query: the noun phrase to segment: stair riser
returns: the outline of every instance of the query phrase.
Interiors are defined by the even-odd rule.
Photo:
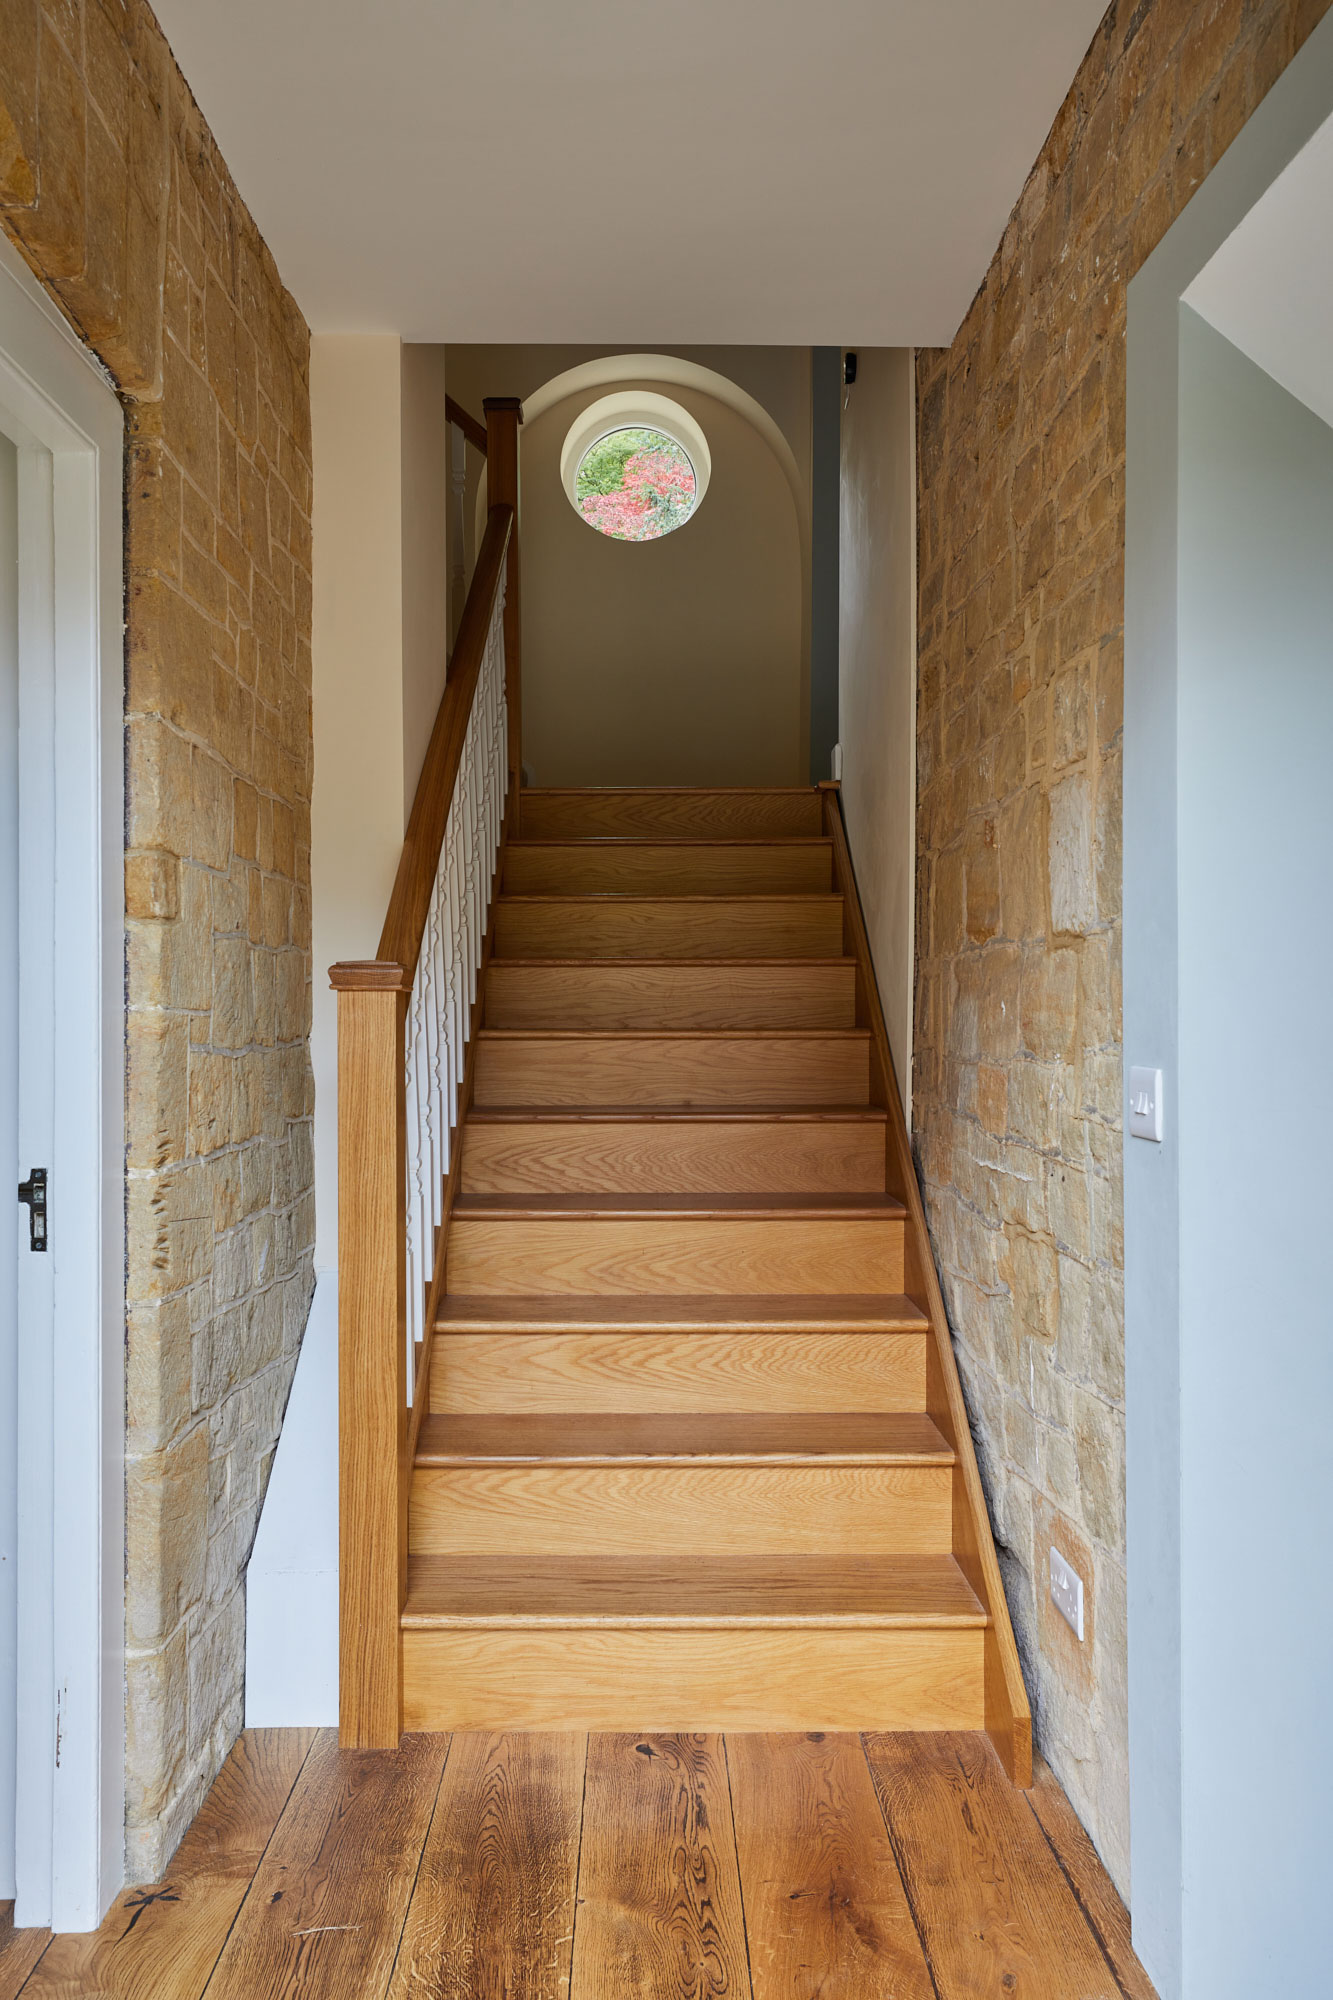
[[[979,1730],[984,1726],[982,1631],[852,1630],[551,1631],[526,1629],[449,1632],[408,1631],[402,1635],[404,1726],[407,1730],[526,1730],[742,1731]]]
[[[866,1105],[870,1097],[869,1037],[804,1037],[788,1040],[733,1038],[721,1034],[681,1040],[518,1037],[500,1042],[483,1038],[478,1047],[473,1100],[479,1105]]]
[[[455,1218],[448,1238],[447,1289],[451,1295],[516,1296],[650,1294],[671,1296],[738,1293],[770,1296],[789,1293],[844,1294],[902,1293],[903,1287],[903,1224],[901,1220],[635,1218],[628,1220],[499,1221]]]
[[[453,1334],[436,1339],[430,1379],[431,1409],[436,1414],[654,1412],[914,1412],[926,1409],[926,1335],[918,1333],[812,1334],[740,1334],[730,1331],[707,1334]]]
[[[831,852],[826,844],[758,847],[705,845],[608,847],[576,843],[566,846],[509,848],[505,865],[504,890],[511,894],[551,894],[615,893],[673,895],[829,892],[832,885]]]
[[[747,839],[821,836],[824,832],[821,797],[813,790],[733,791],[650,790],[633,792],[523,789],[518,802],[519,836],[526,839],[635,838]]]
[[[855,976],[849,962],[831,962],[825,965],[667,964],[641,966],[621,964],[551,965],[491,962],[486,983],[485,1026],[514,1029],[633,1029],[848,1028],[855,1024]]]
[[[495,952],[500,958],[657,958],[838,957],[842,950],[842,908],[840,899],[734,901],[721,897],[697,902],[666,898],[605,901],[551,898],[517,902],[502,897],[495,905]]]
[[[606,1122],[469,1124],[465,1129],[461,1184],[464,1192],[517,1193],[607,1192],[868,1193],[885,1190],[885,1133],[876,1122],[745,1122],[733,1125],[643,1120]]]
[[[652,1466],[593,1464],[566,1465],[551,1463],[416,1469],[411,1486],[410,1549],[413,1554],[496,1555],[660,1555],[664,1547],[696,1546],[712,1555],[948,1553],[951,1545],[952,1472],[950,1467],[797,1464]]]

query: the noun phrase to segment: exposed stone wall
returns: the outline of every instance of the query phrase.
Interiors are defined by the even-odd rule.
[[[0,0],[0,216],[22,253],[114,376],[126,407],[128,1176],[127,1181],[127,1836],[130,1879],[153,1879],[172,1850],[241,1723],[244,1663],[243,1574],[310,1299],[313,1222],[309,1071],[310,457],[307,330],[235,189],[155,21],[142,0]]]
[[[918,356],[919,505],[918,960],[915,1127],[927,1202],[1036,1715],[1037,1734],[1123,1890],[1128,1886],[1121,1136],[1120,885],[1126,285],[1329,4],[1326,0],[1118,0],[1105,15],[952,349]],[[1052,1542],[1071,1557],[1090,1587],[1090,1633],[1081,1647],[1049,1604],[1047,1565]]]

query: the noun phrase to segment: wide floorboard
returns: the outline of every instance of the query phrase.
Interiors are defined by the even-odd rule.
[[[1127,1914],[1058,1784],[1043,1766],[1031,1794],[1011,1786],[982,1734],[866,1735],[459,1734],[409,1737],[397,1755],[339,1752],[332,1732],[248,1731],[241,1737],[161,1884],[123,1893],[96,1934],[75,1937],[0,1930],[0,2000],[204,2000],[622,2000],[1049,2000],[1156,2000],[1132,1949]]]

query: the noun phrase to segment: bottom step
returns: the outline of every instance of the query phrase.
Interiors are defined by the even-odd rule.
[[[979,1729],[984,1725],[983,1658],[987,1616],[951,1556],[818,1558],[655,1560],[418,1557],[411,1560],[402,1638],[404,1729],[756,1730]]]

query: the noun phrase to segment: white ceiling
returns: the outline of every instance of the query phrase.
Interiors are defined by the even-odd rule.
[[[990,261],[1008,215],[1104,10],[1105,0],[245,0],[154,0],[177,58],[288,284],[315,331],[399,331],[406,339],[504,342],[936,344],[950,341]]]
[[[1328,224],[1333,211],[1333,122],[1321,128],[1266,191],[1185,292],[1185,300],[1231,342],[1324,421],[1333,426],[1333,237]]]

